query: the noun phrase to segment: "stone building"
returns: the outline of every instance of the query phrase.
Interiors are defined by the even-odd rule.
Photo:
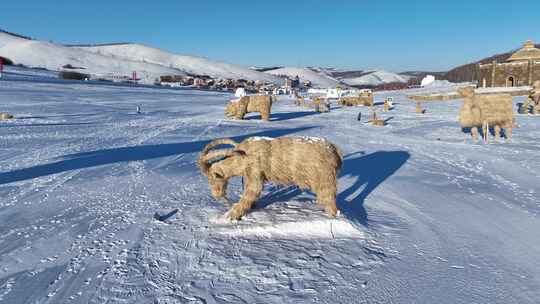
[[[499,63],[496,61],[486,64],[478,64],[477,68],[478,82],[478,86],[483,87],[504,87],[527,86],[531,86],[535,81],[540,80],[540,49],[537,49],[532,41],[527,41],[522,48],[510,56],[506,62]]]

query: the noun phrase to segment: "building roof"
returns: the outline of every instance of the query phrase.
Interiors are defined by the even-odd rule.
[[[533,59],[540,59],[540,49],[535,48],[535,47],[534,43],[530,40],[528,40],[521,49],[514,53],[508,60],[509,61],[519,61]]]

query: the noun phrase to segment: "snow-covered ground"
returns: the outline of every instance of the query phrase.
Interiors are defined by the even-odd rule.
[[[245,122],[224,119],[224,105],[231,96],[223,93],[52,82],[1,80],[0,85],[0,110],[12,113],[19,119],[0,122],[0,303],[438,303],[537,303],[540,298],[540,245],[538,241],[540,202],[539,117],[517,116],[520,128],[515,129],[511,143],[473,144],[462,134],[456,120],[460,101],[428,103],[425,117],[414,113],[415,103],[406,99],[407,92],[387,92],[374,96],[377,105],[388,96],[394,96],[395,110],[379,115],[389,120],[387,127],[379,128],[364,124],[369,109],[333,107],[331,113],[317,114],[283,99],[275,104],[271,122],[262,122],[252,115]],[[339,218],[329,219],[315,203],[313,195],[291,187],[267,186],[255,208],[238,224],[220,220],[227,207],[211,198],[206,179],[194,164],[202,147],[216,137],[281,136],[285,135],[322,136],[341,147],[345,158],[339,182]],[[241,181],[235,178],[229,189],[231,198],[239,198]],[[154,220],[154,213],[164,214],[179,210],[164,222]],[[141,105],[143,114],[135,114],[136,105]],[[362,112],[362,122],[357,121],[358,112]]]

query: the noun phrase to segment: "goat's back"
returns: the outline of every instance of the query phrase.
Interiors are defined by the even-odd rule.
[[[308,188],[315,189],[326,185],[330,182],[335,183],[336,178],[342,165],[342,158],[341,153],[337,147],[328,141],[322,138],[300,137],[283,137],[279,138],[251,138],[246,140],[237,146],[237,149],[243,150],[249,156],[253,158],[255,163],[260,166],[267,180],[287,184],[292,183],[296,184],[302,188]]]
[[[252,96],[248,96],[249,100],[247,110],[249,112],[258,112],[267,107],[272,105],[272,100],[271,96],[267,95],[250,95]]]
[[[481,95],[475,94],[474,96],[466,97],[464,101],[464,104],[460,110],[460,122],[463,127],[468,127],[481,126],[483,122],[487,122],[491,125],[499,125],[504,126],[511,125],[514,117],[513,108],[512,96],[508,94],[489,94]]]
[[[512,99],[511,95],[507,94],[493,94],[489,95],[474,95],[474,105],[480,108],[482,120],[494,125],[497,124],[511,124],[514,117]]]

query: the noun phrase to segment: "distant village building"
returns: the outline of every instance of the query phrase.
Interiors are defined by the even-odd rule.
[[[500,63],[494,61],[488,64],[479,64],[477,72],[479,84],[480,87],[504,87],[527,86],[531,86],[535,81],[540,80],[540,49],[535,48],[535,44],[530,40],[525,43],[523,47],[511,56],[506,62]]]
[[[284,85],[285,88],[290,90],[290,89],[294,88],[298,88],[300,84],[300,80],[299,76],[296,76],[292,79],[287,77],[285,80]]]

